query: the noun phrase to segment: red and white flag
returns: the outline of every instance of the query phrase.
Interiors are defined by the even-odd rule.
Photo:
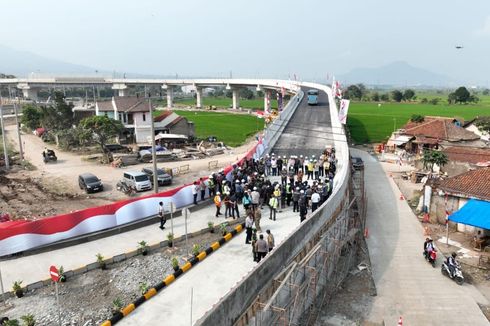
[[[340,101],[340,105],[339,114],[338,113],[340,123],[345,125],[347,120],[348,111],[350,102],[350,100],[343,99]]]
[[[342,95],[341,86],[339,82],[338,81],[334,82],[336,83],[336,88],[335,86],[336,92],[335,96],[340,99],[342,99]]]

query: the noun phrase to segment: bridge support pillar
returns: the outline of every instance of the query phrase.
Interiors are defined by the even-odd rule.
[[[119,97],[124,97],[129,95],[128,92],[128,88],[126,84],[113,84],[112,89],[116,91]]]
[[[238,88],[233,88],[232,93],[232,104],[233,102],[232,108],[236,110],[240,108],[239,90]]]
[[[196,108],[201,109],[203,107],[202,102],[202,87],[197,87],[196,85]]]
[[[271,112],[271,90],[267,89],[265,90],[264,91],[264,113],[266,114],[270,114]]]
[[[173,107],[173,102],[174,94],[173,90],[174,91],[172,86],[166,86],[167,88],[167,108],[170,109]]]
[[[26,99],[30,99],[34,101],[38,101],[38,88],[34,88],[27,84],[28,83],[17,84],[17,88],[21,90],[24,98]]]

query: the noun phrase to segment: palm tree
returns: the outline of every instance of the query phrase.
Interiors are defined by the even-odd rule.
[[[430,171],[433,172],[434,165],[436,164],[440,167],[442,167],[447,164],[449,160],[448,159],[447,155],[443,152],[436,150],[424,150],[423,156],[422,161],[423,159],[424,168],[430,168]]]

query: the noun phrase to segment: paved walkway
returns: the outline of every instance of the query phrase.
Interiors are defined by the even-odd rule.
[[[384,321],[386,325],[396,325],[399,317],[403,316],[404,325],[489,325],[488,321],[479,308],[477,302],[488,304],[487,300],[471,285],[467,284],[460,286],[440,273],[441,256],[438,258],[437,267],[433,268],[422,258],[424,236],[422,227],[405,200],[399,200],[399,191],[394,182],[387,174],[390,170],[398,171],[399,167],[393,164],[379,163],[365,152],[352,150],[353,154],[361,156],[365,162],[365,184],[368,197],[367,226],[369,230],[368,244],[374,281],[377,289],[377,296],[374,300],[370,313],[366,318],[373,322]]]
[[[118,254],[134,250],[138,247],[137,242],[144,240],[150,244],[156,243],[167,239],[167,235],[171,230],[171,225],[170,220],[167,220],[166,229],[162,231],[159,227],[159,222],[155,224],[101,239],[38,254],[9,260],[0,262],[0,266],[4,285],[8,289],[13,282],[17,280],[23,280],[24,285],[49,278],[49,268],[52,264],[58,266],[63,265],[65,271],[74,269],[96,261],[95,255],[99,253],[108,258]],[[188,219],[188,232],[191,233],[208,227],[207,222],[211,221],[217,224],[226,220],[221,217],[216,219],[214,205],[210,204],[208,206],[192,213],[190,219]],[[174,219],[174,232],[176,238],[185,234],[184,217],[178,217]]]
[[[245,244],[245,232],[242,233],[180,277],[177,281],[138,308],[117,324],[124,325],[192,325],[218,302],[220,298],[224,296],[249,272],[258,264],[252,260],[251,246]],[[276,246],[295,228],[299,225],[299,213],[291,213],[293,209],[289,208],[278,214],[275,222],[268,219],[269,209],[264,207],[261,223],[262,230],[270,229],[275,238]],[[191,321],[191,290],[193,294],[192,309],[192,324]]]

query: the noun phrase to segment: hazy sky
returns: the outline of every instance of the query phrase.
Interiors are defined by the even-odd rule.
[[[325,78],[327,73],[344,73],[355,67],[375,67],[401,60],[416,66],[472,83],[487,83],[490,79],[490,0],[417,0],[407,1],[385,0],[297,1],[283,0],[177,0],[171,1],[141,0],[137,1],[87,0],[0,0],[0,44],[17,49],[30,51],[48,57],[111,71],[206,76],[226,75],[233,70],[233,76],[279,77],[284,78],[295,73],[303,79]],[[454,45],[463,45],[464,49],[456,50]]]

